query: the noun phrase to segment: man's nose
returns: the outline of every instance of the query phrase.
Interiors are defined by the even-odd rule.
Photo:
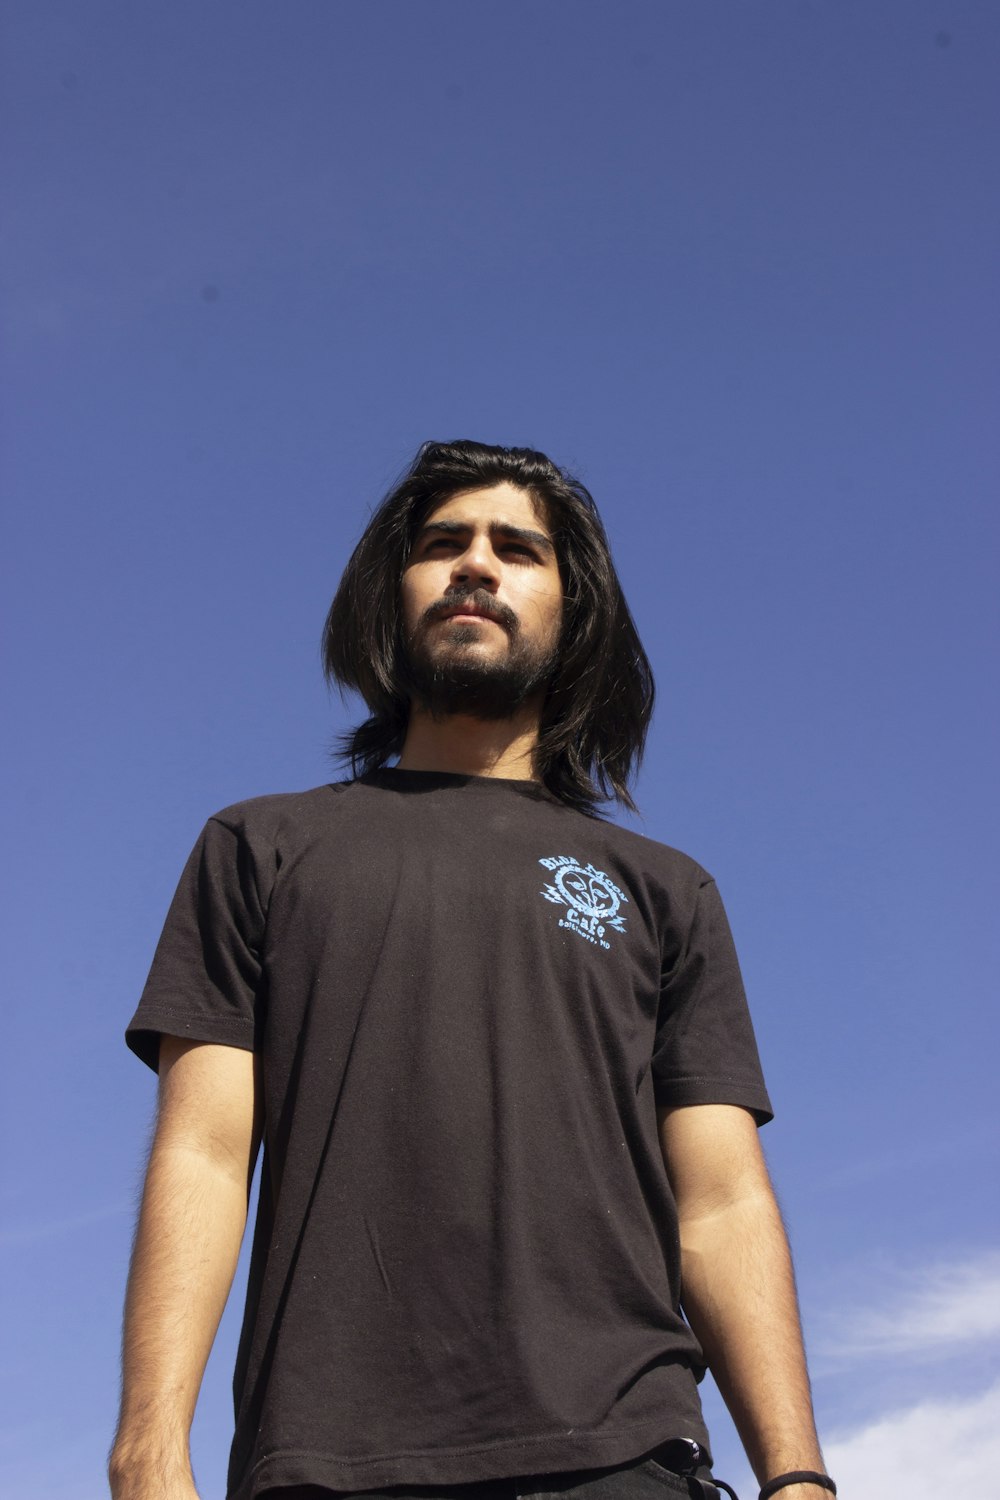
[[[470,584],[474,587],[483,587],[494,590],[498,587],[500,574],[498,562],[492,547],[486,538],[476,538],[454,561],[452,571],[452,584]]]

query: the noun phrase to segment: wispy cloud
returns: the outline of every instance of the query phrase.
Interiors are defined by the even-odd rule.
[[[884,1415],[854,1432],[824,1443],[825,1460],[841,1494],[853,1500],[879,1500],[905,1496],[907,1500],[936,1500],[951,1494],[986,1495],[1000,1472],[1000,1380],[982,1393],[965,1399],[930,1399],[903,1410]]]
[[[127,1200],[59,1218],[26,1223],[0,1231],[0,1249],[24,1245],[59,1237],[109,1219],[134,1212],[135,1204]]]
[[[939,1265],[909,1275],[886,1292],[885,1300],[877,1307],[846,1308],[838,1313],[836,1329],[820,1340],[820,1353],[828,1358],[851,1361],[881,1356],[935,1356],[1000,1339],[1000,1252],[991,1252],[957,1263]]]

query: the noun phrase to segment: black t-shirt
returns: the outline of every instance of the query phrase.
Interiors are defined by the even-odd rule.
[[[265,1160],[235,1387],[236,1421],[228,1494],[244,1500],[269,1487],[310,1483],[340,1490],[464,1481],[620,1463],[678,1435],[706,1442],[696,1387],[702,1352],[681,1314],[676,1213],[658,1142],[656,1104],[732,1103],[771,1117],[728,924],[713,879],[684,854],[562,804],[536,783],[386,769],[361,780],[241,803],[210,818],[183,873],[127,1042],[155,1068],[160,1033],[260,1050],[265,1101]]]

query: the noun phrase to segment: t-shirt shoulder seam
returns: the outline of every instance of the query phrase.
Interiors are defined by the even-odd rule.
[[[609,819],[605,819],[606,826],[622,839],[626,843],[636,843],[650,852],[646,857],[651,863],[664,858],[681,866],[689,877],[693,876],[699,885],[714,879],[695,858],[684,850],[663,840]]]
[[[228,804],[209,815],[208,822],[217,822],[231,831],[236,832],[240,823],[244,821],[248,812],[265,812],[272,807],[277,809],[290,803],[318,796],[325,791],[341,792],[346,791],[352,782],[325,783],[309,788],[286,792],[266,793],[238,800]]]

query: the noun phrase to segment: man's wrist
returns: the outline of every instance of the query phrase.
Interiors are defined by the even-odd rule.
[[[822,1469],[786,1471],[772,1477],[761,1485],[759,1500],[771,1500],[772,1495],[777,1500],[829,1500],[837,1495],[835,1483]]]
[[[171,1486],[187,1486],[193,1489],[194,1482],[189,1452],[186,1444],[181,1447],[152,1443],[147,1439],[132,1440],[124,1438],[116,1441],[109,1458],[108,1475],[113,1500],[129,1500],[132,1495],[169,1493]]]

